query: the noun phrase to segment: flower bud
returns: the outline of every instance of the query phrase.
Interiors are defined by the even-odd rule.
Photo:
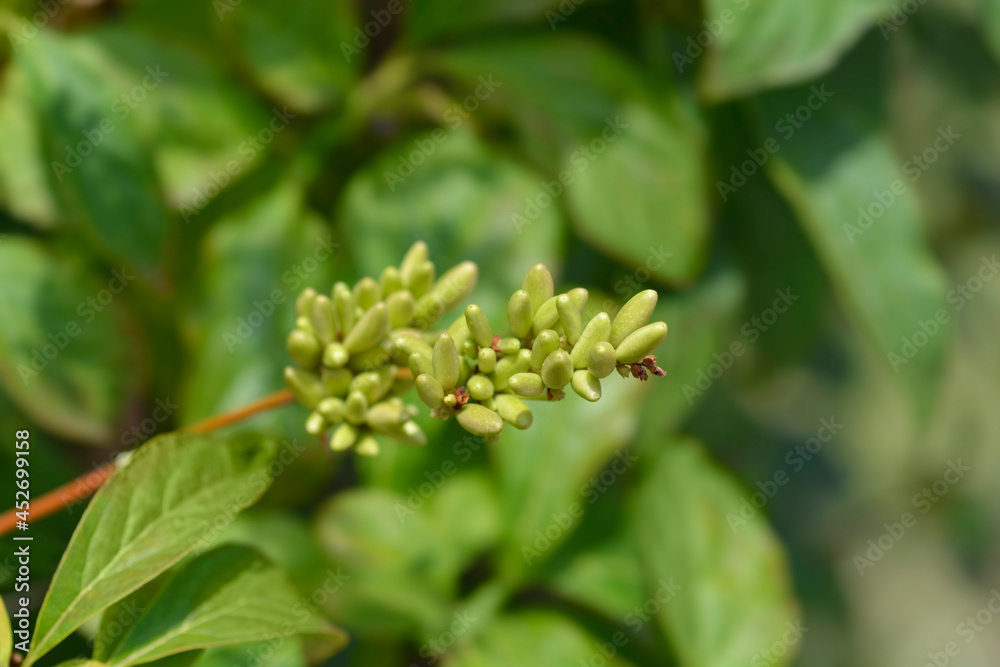
[[[342,282],[339,282],[334,285],[333,294],[333,300],[336,316],[337,325],[340,331],[345,334],[353,327],[355,320],[355,305],[354,298],[346,284]]]
[[[434,377],[438,380],[444,389],[451,390],[457,386],[461,370],[461,364],[459,355],[453,340],[447,333],[442,333],[435,342],[433,360]]]
[[[575,304],[582,317],[588,301],[589,297],[589,292],[584,288],[574,288],[567,293],[572,302]]]
[[[413,352],[408,359],[408,365],[414,377],[423,374],[433,374],[433,368],[432,357],[419,352]]]
[[[438,279],[427,293],[420,297],[416,304],[414,316],[414,321],[422,328],[434,323],[444,312],[463,300],[471,293],[475,286],[478,278],[478,268],[475,263],[467,261],[461,263],[447,272]]]
[[[603,341],[594,345],[590,350],[587,357],[587,367],[592,375],[598,378],[604,378],[611,374],[616,366],[616,352],[614,347],[609,342]]]
[[[469,403],[456,412],[456,417],[460,425],[472,434],[485,438],[492,438],[498,436],[503,428],[503,421],[498,414],[479,404]]]
[[[544,330],[553,328],[558,321],[559,317],[556,305],[556,297],[551,297],[535,310],[532,327],[536,335],[540,332]]]
[[[595,402],[601,398],[601,387],[600,380],[587,370],[582,369],[574,372],[572,377],[571,386],[577,394],[586,400],[591,402]]]
[[[493,332],[490,323],[480,307],[474,304],[470,304],[465,311],[465,317],[468,328],[473,338],[478,346],[485,348],[492,346],[493,340]]]
[[[529,335],[531,331],[533,320],[533,313],[531,303],[531,299],[527,291],[522,289],[515,292],[511,297],[508,303],[507,310],[508,323],[514,335],[518,338],[523,338]]]
[[[343,369],[324,369],[321,373],[321,377],[322,385],[326,395],[339,396],[346,396],[353,374],[350,370]]]
[[[599,342],[607,341],[610,335],[611,322],[607,313],[601,312],[594,316],[587,325],[571,351],[571,358],[576,369],[586,368],[588,364],[588,355],[591,348]]]
[[[337,423],[344,420],[345,410],[345,405],[343,400],[333,397],[328,397],[321,400],[315,409],[330,423]]]
[[[519,351],[513,355],[506,356],[498,360],[494,372],[494,380],[495,391],[502,391],[508,389],[508,382],[510,377],[517,373],[521,373],[529,370],[530,366],[530,351],[525,349]]]
[[[306,287],[299,295],[296,300],[295,309],[296,318],[303,317],[307,317],[310,315],[312,302],[317,295],[316,290],[311,287]]]
[[[495,369],[497,361],[496,351],[489,347],[485,347],[479,350],[477,357],[478,372],[486,374],[492,373]]]
[[[366,311],[382,298],[381,289],[378,283],[370,277],[366,276],[356,283],[353,292],[356,304]]]
[[[558,349],[560,344],[558,334],[549,328],[538,333],[533,343],[530,358],[531,369],[540,370],[546,358],[553,352]]]
[[[427,444],[427,438],[418,424],[414,421],[410,420],[395,428],[384,431],[383,434],[404,444],[416,446],[422,446]]]
[[[411,278],[408,288],[415,298],[423,297],[431,287],[434,282],[436,272],[434,263],[429,261],[425,261],[416,268]]]
[[[571,300],[570,296],[565,294],[556,297],[556,304],[559,320],[563,326],[567,342],[573,346],[578,340],[582,333],[582,320],[580,312],[575,303]]]
[[[429,250],[427,244],[422,241],[417,241],[408,250],[400,264],[400,276],[404,287],[410,289],[414,273],[429,257]]]
[[[353,424],[360,424],[364,422],[366,413],[369,406],[368,400],[362,392],[358,391],[352,391],[348,396],[345,402],[345,420]]]
[[[523,289],[528,293],[533,312],[537,313],[538,309],[549,299],[554,295],[554,284],[552,275],[546,266],[539,262],[530,268],[525,277],[523,284]]]
[[[416,388],[418,396],[430,409],[438,409],[443,404],[444,392],[443,388],[436,378],[427,373],[416,376]]]
[[[337,342],[332,342],[324,348],[322,360],[324,365],[330,368],[342,368],[350,359],[350,354],[342,344]]]
[[[321,348],[319,343],[313,335],[299,329],[294,329],[289,335],[287,341],[287,348],[289,355],[294,362],[305,369],[313,369],[318,365],[320,358]]]
[[[515,395],[504,393],[494,396],[494,406],[498,414],[504,421],[521,430],[529,428],[533,421],[533,416],[531,411],[527,404]]]
[[[378,455],[380,451],[380,447],[376,438],[370,434],[366,434],[358,441],[355,447],[355,452],[359,455],[369,457],[374,457]]]
[[[387,308],[383,302],[378,302],[373,305],[355,324],[343,340],[344,347],[353,354],[367,350],[379,343],[389,331],[390,326]]]
[[[422,338],[405,333],[402,333],[395,336],[394,341],[395,347],[398,348],[401,354],[405,355],[404,358],[408,359],[410,355],[416,352],[426,356],[429,361],[431,359],[433,352],[432,348]]]
[[[503,355],[515,355],[521,348],[521,341],[515,337],[506,337],[499,340],[498,348]]]
[[[310,318],[313,330],[318,341],[324,345],[334,341],[336,330],[334,307],[332,301],[324,295],[317,295],[312,303],[310,312],[311,314]]]
[[[396,328],[407,326],[412,320],[415,303],[413,296],[409,291],[402,290],[391,293],[387,298],[386,303],[391,327]]]
[[[316,374],[295,367],[286,367],[284,371],[284,378],[287,387],[299,402],[310,408],[315,408],[325,395],[324,386]]]
[[[654,351],[665,339],[668,328],[666,322],[657,322],[643,327],[633,332],[616,347],[616,357],[618,362],[623,364],[636,363]]]
[[[491,380],[483,374],[476,374],[470,378],[466,384],[467,391],[473,400],[483,401],[494,395],[494,386]]]
[[[350,448],[357,441],[358,431],[356,427],[347,423],[342,423],[333,433],[330,440],[330,446],[333,451],[344,451]]]
[[[541,377],[546,386],[552,389],[560,389],[566,385],[571,379],[573,374],[573,367],[571,359],[569,355],[566,351],[560,349],[555,351],[548,355],[543,364],[541,371]]]
[[[400,270],[393,266],[388,266],[383,271],[380,277],[379,283],[382,295],[387,299],[389,295],[393,294],[403,289],[403,285]]]
[[[656,290],[648,289],[635,295],[619,310],[614,319],[609,340],[617,349],[623,340],[648,322],[655,308],[658,298]]]
[[[510,377],[508,384],[511,391],[519,396],[526,397],[536,397],[541,395],[545,391],[545,386],[541,377],[537,373],[521,372]]]
[[[318,435],[327,429],[329,425],[323,415],[317,411],[314,411],[309,414],[305,423],[305,428],[306,432],[312,435]]]
[[[396,429],[412,417],[401,403],[396,403],[384,401],[376,404],[369,408],[365,416],[365,422],[372,428],[378,431],[390,431]]]

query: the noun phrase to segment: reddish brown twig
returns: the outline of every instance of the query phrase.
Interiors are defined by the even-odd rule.
[[[31,502],[29,519],[33,522],[51,515],[74,503],[91,495],[111,476],[115,469],[115,463],[109,462],[45,494]],[[245,406],[198,421],[182,430],[195,433],[204,434],[242,420],[261,412],[293,402],[295,397],[285,389],[273,393]],[[19,519],[14,509],[0,515],[0,536],[6,535],[15,529]]]

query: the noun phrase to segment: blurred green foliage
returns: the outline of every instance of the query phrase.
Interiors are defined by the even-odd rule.
[[[335,456],[303,432],[304,409],[288,406],[231,429],[234,434],[274,438],[293,454],[261,501],[219,539],[255,547],[286,570],[299,593],[352,636],[330,665],[567,666],[918,665],[955,643],[963,665],[995,665],[1000,643],[987,623],[967,640],[960,625],[987,605],[1000,573],[998,422],[1000,291],[992,279],[1000,269],[1000,2],[993,0],[704,0],[319,1],[235,0],[3,0],[0,20],[0,431],[32,430],[32,489],[38,495],[147,439],[279,389],[297,292],[378,273],[421,238],[441,267],[472,259],[482,270],[474,300],[498,318],[529,265],[545,261],[561,286],[586,286],[594,309],[613,311],[647,286],[662,293],[655,318],[671,325],[658,359],[668,376],[643,384],[610,379],[598,405],[569,400],[538,409],[534,426],[487,446],[450,423],[418,417],[431,442],[426,448],[389,447],[374,461]],[[177,655],[178,664],[304,665],[310,647],[298,639],[280,645],[244,644]],[[83,508],[34,525],[34,581],[49,580]],[[87,625],[39,664],[75,657],[98,630]],[[13,498],[13,448],[3,445],[3,507]],[[0,553],[0,591],[13,591],[12,563]],[[971,469],[953,483],[946,475],[956,460]],[[914,525],[895,533],[906,512]]]

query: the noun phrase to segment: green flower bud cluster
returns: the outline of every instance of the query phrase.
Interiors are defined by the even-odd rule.
[[[408,251],[399,267],[387,267],[377,281],[366,276],[352,287],[338,281],[329,297],[307,288],[296,302],[296,327],[288,337],[288,351],[296,366],[285,368],[285,382],[297,399],[312,410],[306,422],[306,431],[319,435],[331,430],[330,445],[336,452],[352,448],[361,455],[373,456],[379,452],[378,435],[416,446],[426,444],[426,436],[412,419],[418,409],[401,398],[413,388],[434,417],[457,420],[468,432],[494,440],[506,424],[526,430],[534,419],[526,400],[561,400],[567,385],[589,402],[601,397],[601,381],[614,371],[646,380],[649,373],[664,375],[651,354],[667,335],[665,322],[648,323],[658,298],[653,289],[634,296],[613,319],[603,312],[584,322],[588,293],[580,288],[556,296],[551,272],[541,263],[532,267],[508,303],[507,318],[512,336],[501,338],[480,306],[472,305],[443,332],[434,336],[424,331],[447,310],[465,299],[475,286],[479,271],[474,263],[464,262],[437,278],[426,244],[418,242]]]

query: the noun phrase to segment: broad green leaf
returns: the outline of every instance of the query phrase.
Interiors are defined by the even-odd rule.
[[[7,612],[6,605],[0,603],[0,667],[6,667],[9,665],[13,649],[13,635],[9,617]]]
[[[4,128],[4,149],[0,154],[0,201],[11,214],[44,229],[55,227],[58,215],[58,204],[48,180],[48,166],[44,158],[39,125],[28,100],[24,73],[15,67],[6,67],[0,94],[0,127]]]
[[[149,601],[138,618],[118,641],[106,662],[113,667],[126,667],[197,649],[262,639],[273,641],[300,634],[324,635],[337,651],[346,643],[346,637],[317,614],[300,603],[298,593],[283,572],[250,548],[236,545],[225,545],[202,555],[182,567],[165,583],[156,597]]]
[[[338,494],[318,512],[316,519],[316,529],[321,546],[334,563],[347,577],[345,585],[326,602],[325,608],[334,620],[345,626],[353,634],[380,636],[419,633],[424,627],[439,627],[448,614],[448,605],[457,576],[457,565],[423,513],[408,513],[405,496],[378,489],[354,489]]]
[[[546,167],[545,180],[537,184],[518,213],[517,226],[527,230],[539,224],[539,213],[556,204],[569,208],[578,233],[626,265],[645,268],[663,282],[688,283],[704,265],[710,229],[706,197],[705,131],[701,120],[670,81],[651,83],[636,66],[600,43],[573,34],[561,34],[553,37],[521,39],[450,49],[431,55],[429,68],[464,83],[476,107],[474,118],[489,120],[491,111],[513,126],[525,153]]]
[[[441,128],[394,145],[348,183],[340,216],[361,274],[378,277],[386,265],[398,265],[408,247],[418,240],[426,241],[439,275],[462,260],[476,261],[481,270],[475,301],[487,312],[503,312],[511,293],[520,287],[524,273],[536,262],[555,264],[563,233],[562,217],[554,206],[542,210],[533,223],[519,230],[513,218],[523,216],[527,199],[536,196],[542,177],[490,151],[464,128],[449,131]],[[455,315],[446,314],[441,322],[449,322],[462,313],[456,306]]]
[[[213,648],[206,650],[196,663],[196,667],[232,667],[236,666],[259,667],[310,667],[302,649],[301,640],[297,637],[290,637],[276,646],[271,642],[265,641]]]
[[[709,0],[705,4],[705,23],[699,27],[705,29],[673,53],[674,62],[682,72],[702,58],[706,59],[701,82],[704,93],[714,99],[734,98],[759,90],[798,82],[820,74],[834,65],[838,57],[852,45],[855,40],[893,6],[891,0],[815,0],[808,2],[797,0]],[[710,43],[706,51],[698,44],[699,40]]]
[[[786,624],[797,621],[785,555],[761,512],[747,520],[740,514],[743,491],[729,476],[717,468],[697,445],[687,441],[669,442],[647,474],[639,489],[633,511],[647,582],[647,592],[652,596],[662,589],[657,620],[675,648],[683,667],[737,667],[770,657],[781,661],[767,663],[776,666],[787,664],[796,653],[792,645],[780,659],[767,652],[787,631]]]
[[[106,664],[98,661],[86,659],[75,659],[59,663],[58,667],[107,667]]]
[[[144,363],[137,356],[119,295],[136,277],[123,267],[101,276],[88,273],[74,258],[46,251],[38,241],[12,236],[0,243],[0,311],[6,315],[0,319],[0,383],[23,411],[48,430],[67,439],[105,446],[111,441],[132,394],[143,377]]]
[[[305,0],[291,4],[277,0],[261,0],[251,3],[217,3],[217,11],[224,30],[231,35],[256,82],[267,92],[296,110],[315,112],[342,101],[358,70],[366,60],[363,54],[356,54],[354,30],[363,28],[350,3]]]
[[[63,210],[71,220],[82,223],[102,246],[148,275],[154,275],[159,268],[167,234],[167,216],[160,199],[152,162],[138,139],[128,105],[119,97],[130,92],[112,88],[102,67],[100,55],[86,38],[62,36],[42,30],[16,53],[15,62],[25,71],[34,111],[39,118],[50,171],[49,178],[63,202]],[[169,94],[162,76],[147,73],[131,82],[147,95]]]
[[[855,80],[858,69],[871,67],[870,63],[857,61],[841,69],[826,90],[834,96],[788,140],[768,163],[772,178],[797,215],[843,305],[872,341],[899,379],[917,414],[924,414],[935,399],[939,372],[949,337],[948,328],[937,326],[935,335],[925,335],[921,323],[934,322],[939,313],[947,313],[945,276],[929,249],[924,234],[925,222],[917,191],[920,171],[913,164],[896,156],[884,131],[877,127],[869,90],[863,82],[876,86],[877,80],[871,75]],[[789,90],[762,98],[763,117],[767,127],[815,93],[815,88]],[[943,127],[940,135],[947,141],[947,130]],[[931,136],[928,142],[940,141],[940,136]]]
[[[617,654],[607,659],[598,645],[611,639],[593,637],[569,619],[551,612],[541,611],[523,611],[503,616],[485,628],[475,628],[478,632],[470,642],[462,642],[462,636],[458,636],[459,643],[453,651],[446,655],[442,664],[446,667],[506,667],[514,664],[523,667],[542,667],[598,664],[607,667],[627,667],[632,664]]]
[[[253,503],[272,483],[267,467],[274,450],[272,443],[247,444],[217,440],[201,436],[169,434],[151,440],[136,451],[122,468],[100,489],[84,513],[55,575],[36,621],[31,650],[25,664],[34,663],[87,619],[150,581],[235,518],[239,511]]]
[[[637,419],[632,406],[641,400],[644,387],[639,381],[614,374],[602,380],[603,397],[597,403],[587,403],[571,392],[560,402],[531,402],[535,422],[527,431],[505,433],[501,446],[491,448],[500,480],[501,504],[506,519],[507,535],[501,554],[501,570],[505,579],[515,581],[546,560],[572,532],[589,506],[601,501],[601,493],[591,480],[609,461],[618,456],[623,474],[635,464],[626,445],[635,431]]]
[[[425,504],[427,516],[449,553],[449,557],[464,564],[497,544],[501,535],[502,525],[496,487],[492,480],[481,472],[468,471],[458,473],[448,479]],[[418,490],[417,499],[421,498]]]
[[[427,0],[407,6],[406,0],[394,0],[399,8],[406,6],[408,10],[407,32],[414,41],[425,42],[449,35],[460,35],[466,31],[491,27],[499,24],[516,23],[525,23],[538,20],[545,16],[553,27],[560,25],[564,18],[557,10],[561,0],[512,0],[501,3],[486,2],[480,3],[470,3],[459,0]]]

